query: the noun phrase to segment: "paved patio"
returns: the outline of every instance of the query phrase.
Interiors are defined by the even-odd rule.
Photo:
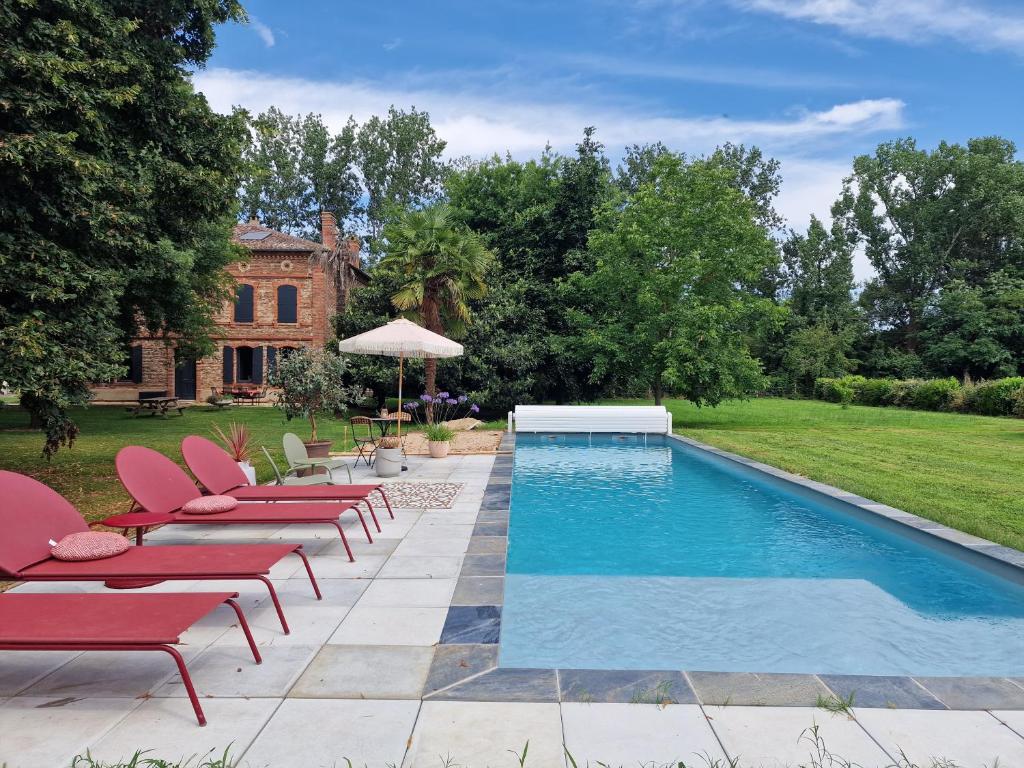
[[[941,757],[965,767],[1024,765],[1024,710],[997,708],[1000,700],[1016,701],[1024,692],[1018,681],[992,681],[992,704],[986,709],[955,711],[917,689],[908,694],[909,709],[859,708],[837,716],[813,706],[739,706],[737,698],[714,704],[718,679],[679,672],[673,686],[665,686],[664,673],[638,673],[619,681],[583,672],[495,670],[507,515],[508,456],[453,456],[441,461],[412,456],[402,481],[458,481],[463,487],[450,509],[398,509],[369,544],[353,515],[346,527],[357,561],[349,564],[333,529],[304,526],[191,530],[171,527],[150,535],[147,545],[200,540],[288,540],[305,544],[325,598],[316,602],[297,560],[283,562],[272,573],[293,631],[284,637],[264,591],[240,583],[180,582],[153,589],[238,589],[265,659],[255,667],[240,632],[222,614],[209,617],[187,634],[184,650],[210,724],[199,729],[170,661],[150,654],[0,653],[0,762],[10,768],[58,768],[88,749],[98,759],[117,760],[141,748],[168,759],[230,748],[237,764],[254,768],[369,766],[496,768],[515,765],[528,740],[527,767],[565,766],[565,748],[578,764],[659,765],[683,761],[692,766],[737,757],[743,766],[809,765],[817,750],[806,730],[815,724],[828,751],[867,768],[895,764],[901,751],[922,767]],[[753,703],[766,687],[757,675],[731,681],[731,690],[747,690]],[[19,588],[34,591],[99,590],[95,584],[29,585]]]

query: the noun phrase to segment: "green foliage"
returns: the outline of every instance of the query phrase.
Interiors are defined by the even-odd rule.
[[[447,442],[452,440],[455,435],[455,431],[441,423],[426,424],[424,428],[424,433],[429,441],[440,442]]]
[[[900,396],[898,404],[922,410],[949,410],[951,406],[961,389],[961,385],[957,379],[951,378],[907,382],[907,387]]]
[[[398,212],[436,198],[449,171],[449,166],[440,159],[447,143],[437,136],[430,122],[429,114],[413,109],[407,112],[391,106],[386,117],[373,116],[357,131],[356,148],[360,173],[363,180],[366,204],[360,211],[371,248],[380,236],[386,222]]]
[[[268,378],[268,383],[282,389],[277,395],[276,404],[288,419],[303,418],[308,419],[311,429],[310,442],[317,442],[317,415],[343,415],[350,403],[358,402],[362,397],[362,387],[346,385],[347,364],[345,359],[333,351],[308,347],[302,347],[279,359],[276,368]]]
[[[741,287],[761,273],[778,257],[770,241],[756,222],[754,206],[730,184],[730,173],[706,161],[685,162],[680,156],[664,155],[655,160],[650,176],[623,205],[609,205],[604,211],[605,226],[591,233],[590,246],[598,261],[594,275],[576,282],[604,312],[585,326],[584,346],[595,361],[597,375],[619,369],[653,389],[657,403],[664,388],[681,394],[696,403],[714,405],[726,398],[750,394],[765,384],[759,362],[750,354],[748,337],[761,325],[779,321],[772,302],[753,296]]]
[[[76,756],[72,761],[71,768],[230,768],[234,760],[229,756],[229,747],[219,756],[214,755],[212,751],[203,756],[195,755],[177,760],[170,760],[147,756],[150,752],[142,750],[138,750],[128,759],[115,762],[98,761],[88,753]]]
[[[1019,415],[1019,406],[1022,390],[1024,390],[1024,377],[1010,377],[1002,379],[979,383],[965,387],[962,408],[966,412],[995,416]]]
[[[78,431],[67,409],[87,400],[90,381],[111,379],[124,372],[125,341],[140,328],[178,339],[186,352],[210,348],[211,309],[224,298],[224,266],[236,256],[228,238],[245,129],[242,115],[218,116],[192,88],[185,70],[204,64],[212,49],[214,24],[245,18],[235,0],[195,0],[151,5],[142,15],[134,3],[60,0],[6,4],[0,12],[0,78],[5,86],[0,115],[0,261],[0,375],[20,392],[35,424],[46,431],[46,455],[73,441]]]
[[[400,285],[391,298],[396,308],[413,317],[429,331],[458,338],[464,335],[471,319],[470,301],[483,298],[487,292],[485,277],[495,258],[477,235],[454,219],[448,204],[436,203],[421,209],[406,211],[387,225],[383,233],[387,253],[380,266],[397,274]],[[427,358],[424,362],[425,391],[436,394],[437,359]]]
[[[889,329],[888,337],[890,345],[908,351],[918,350],[929,303],[951,281],[960,280],[969,286],[979,286],[1000,270],[1019,278],[1024,261],[1024,165],[1015,160],[1014,144],[995,137],[970,140],[966,146],[942,143],[933,151],[920,150],[911,138],[881,144],[873,155],[857,156],[841,197],[832,212],[851,239],[863,245],[867,256],[879,275],[866,285],[860,300],[876,327]]]
[[[288,116],[274,106],[251,121],[251,140],[244,154],[246,172],[240,197],[242,216],[258,219],[267,226],[315,241],[320,241],[320,211],[332,211],[340,222],[353,213],[362,191],[356,168],[356,125],[351,118],[339,134],[332,136],[320,115]]]

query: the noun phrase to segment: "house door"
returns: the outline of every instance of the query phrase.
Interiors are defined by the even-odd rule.
[[[180,399],[185,400],[196,400],[196,360],[188,359],[181,357],[176,351],[175,358],[176,362],[175,369],[175,396]]]

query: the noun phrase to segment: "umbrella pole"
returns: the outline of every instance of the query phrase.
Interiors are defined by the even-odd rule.
[[[398,397],[398,411],[397,434],[400,439],[401,435],[401,427],[402,421],[401,417],[402,411],[402,395],[403,373],[403,356],[400,351],[399,362],[399,374]]]

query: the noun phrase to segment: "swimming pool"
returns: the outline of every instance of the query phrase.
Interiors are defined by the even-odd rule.
[[[516,443],[500,657],[502,667],[739,671],[885,675],[1024,675],[1024,586],[957,556],[957,548],[904,533],[896,524],[757,471],[663,437],[547,435],[518,434]]]

